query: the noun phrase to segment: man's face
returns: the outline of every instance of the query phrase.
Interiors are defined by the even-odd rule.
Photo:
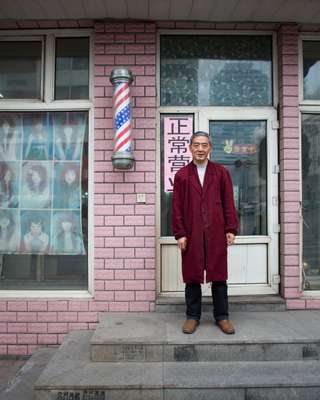
[[[209,138],[205,136],[198,136],[193,139],[193,140],[189,147],[191,153],[194,161],[197,163],[203,163],[207,160],[212,148],[211,144],[210,146]]]

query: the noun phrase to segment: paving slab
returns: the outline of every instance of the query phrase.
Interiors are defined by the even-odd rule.
[[[33,385],[50,360],[56,349],[52,348],[41,348],[34,353],[28,360],[2,360],[1,365],[6,365],[7,369],[6,376],[9,378],[5,384],[0,388],[0,400],[34,400],[35,393],[34,395]]]

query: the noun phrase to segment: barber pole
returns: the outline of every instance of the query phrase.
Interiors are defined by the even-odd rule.
[[[110,81],[114,87],[114,96],[113,100],[114,104],[114,121],[115,137],[114,152],[112,157],[112,161],[114,168],[124,170],[132,168],[134,164],[134,158],[132,148],[132,137],[131,133],[132,129],[132,123],[130,97],[130,89],[129,85],[133,82],[133,77],[131,71],[124,69],[115,69],[111,72]]]

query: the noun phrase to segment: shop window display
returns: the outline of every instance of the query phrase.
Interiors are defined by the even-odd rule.
[[[81,111],[68,111],[66,112],[20,112],[0,113],[0,273],[0,288],[31,289],[46,288],[63,289],[67,287],[87,289],[87,266],[88,184],[87,180],[88,172],[88,113]]]

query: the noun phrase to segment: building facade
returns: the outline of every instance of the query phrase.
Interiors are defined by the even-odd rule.
[[[235,201],[240,221],[240,231],[235,244],[229,250],[229,291],[231,295],[278,295],[284,298],[288,309],[320,309],[319,220],[320,78],[320,25],[289,20],[264,22],[202,21],[198,19],[147,19],[139,20],[100,18],[28,19],[18,18],[0,20],[0,251],[0,354],[29,355],[40,345],[57,345],[70,330],[95,328],[101,312],[154,311],[157,298],[183,296],[179,255],[170,226],[172,181],[176,170],[190,161],[187,143],[194,128],[209,131],[213,141],[212,159],[223,164],[230,170],[233,180]],[[112,158],[114,148],[113,87],[109,80],[112,70],[121,67],[130,70],[134,78],[131,89],[132,132],[135,162],[133,170],[114,170]]]

